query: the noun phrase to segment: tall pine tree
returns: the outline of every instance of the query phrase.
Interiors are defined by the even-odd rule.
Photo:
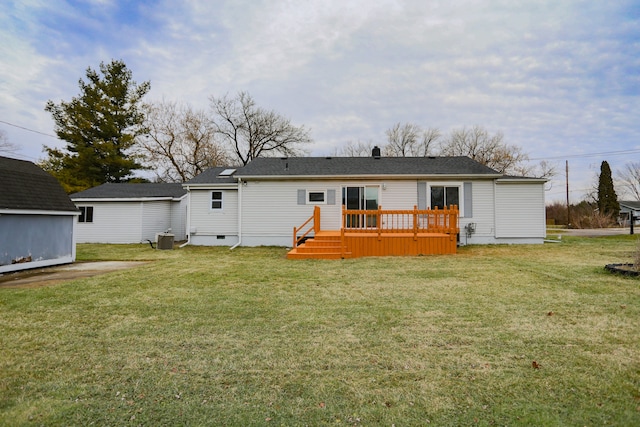
[[[606,215],[610,215],[615,218],[619,215],[620,208],[614,186],[610,167],[607,161],[602,161],[601,166],[598,187],[598,206],[601,213]]]
[[[79,80],[81,94],[68,102],[61,101],[58,105],[49,100],[44,109],[51,113],[55,123],[55,130],[58,137],[67,142],[65,150],[44,146],[49,157],[41,163],[42,167],[57,177],[67,192],[77,192],[106,182],[122,182],[131,178],[133,171],[143,168],[132,150],[136,137],[144,132],[141,101],[150,89],[150,82],[144,82],[138,86],[132,78],[132,73],[122,60],[113,60],[108,64],[100,63],[99,73],[89,67],[86,72],[87,81]]]

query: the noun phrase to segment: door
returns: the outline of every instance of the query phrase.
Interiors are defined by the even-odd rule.
[[[350,186],[342,188],[342,204],[348,210],[377,210],[379,205],[379,186]],[[347,214],[345,226],[347,228],[377,227],[377,215],[351,214]]]

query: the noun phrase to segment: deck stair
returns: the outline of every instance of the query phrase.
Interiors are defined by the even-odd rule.
[[[287,258],[292,259],[335,259],[348,258],[350,254],[343,250],[341,243],[340,231],[321,231],[293,249],[288,253]]]

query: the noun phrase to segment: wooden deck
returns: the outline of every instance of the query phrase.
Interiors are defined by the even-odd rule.
[[[384,211],[380,209],[375,211],[343,211],[343,224],[354,224],[357,219],[367,226],[359,226],[344,227],[340,230],[320,230],[320,210],[316,207],[314,214],[302,227],[294,228],[294,245],[286,258],[293,259],[338,259],[371,256],[411,256],[437,254],[455,254],[457,249],[458,217],[457,208],[442,210],[428,210]]]

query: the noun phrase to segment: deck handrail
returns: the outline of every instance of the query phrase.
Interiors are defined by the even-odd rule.
[[[349,233],[376,233],[380,236],[384,233],[411,233],[416,237],[418,233],[439,233],[453,235],[459,234],[458,222],[459,211],[456,205],[440,209],[418,209],[416,205],[412,210],[383,210],[381,206],[375,210],[354,210],[346,209],[343,205],[342,216],[342,228]]]
[[[313,213],[310,218],[309,218],[299,227],[294,226],[293,231],[293,248],[297,248],[300,243],[304,241],[305,238],[308,237],[312,230],[316,235],[320,230],[320,207],[315,205]],[[304,229],[306,226],[310,226],[303,233],[300,237],[297,236],[298,232]]]

